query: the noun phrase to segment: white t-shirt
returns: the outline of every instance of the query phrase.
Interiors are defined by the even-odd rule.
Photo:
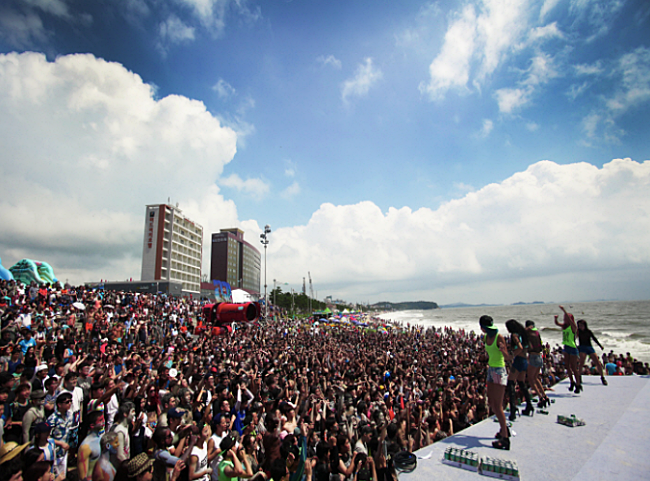
[[[117,456],[118,460],[122,461],[130,459],[130,440],[128,430],[126,427],[121,424],[118,424],[113,426],[113,432],[120,433],[122,434],[122,438],[124,443],[121,452],[118,447],[118,450]]]
[[[199,446],[194,446],[190,455],[198,457],[194,469],[195,474],[207,470],[208,466],[208,455],[207,442],[204,442],[202,448],[197,447]],[[210,481],[210,476],[207,472],[201,477],[196,479],[195,481]]]
[[[21,313],[19,316],[19,320],[21,324],[24,328],[31,329],[32,319],[31,313]]]
[[[212,468],[211,481],[218,481],[219,476],[218,475],[218,466],[222,459],[222,454],[220,454],[214,458],[210,466]],[[224,431],[223,435],[219,436],[214,432],[211,438],[214,442],[215,449],[218,449],[222,440],[229,433],[226,431]]]
[[[106,430],[109,431],[113,424],[115,415],[119,408],[119,402],[117,397],[114,393],[108,402],[105,407],[106,421]]]
[[[84,398],[83,389],[77,386],[71,391],[64,389],[60,392],[68,392],[72,394],[72,403],[70,411],[71,411],[73,420],[73,427],[77,427],[81,423],[82,409]]]

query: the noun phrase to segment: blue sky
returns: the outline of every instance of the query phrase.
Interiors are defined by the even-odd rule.
[[[563,299],[648,298],[648,281],[650,219],[648,133],[650,125],[650,5],[643,1],[531,0],[445,2],[373,2],[182,0],[75,1],[71,0],[9,0],[0,7],[1,98],[0,123],[4,128],[0,166],[6,185],[0,222],[8,226],[0,236],[0,254],[6,267],[24,257],[50,261],[59,277],[76,281],[138,277],[142,245],[144,205],[172,200],[211,232],[223,227],[242,226],[248,240],[256,245],[261,226],[272,225],[268,276],[297,289],[310,270],[319,296],[332,295],[352,301],[424,299],[440,302],[507,302]],[[38,216],[44,201],[58,208],[45,221]]]

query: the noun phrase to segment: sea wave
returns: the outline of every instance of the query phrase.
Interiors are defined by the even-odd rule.
[[[621,331],[615,330],[617,331],[601,331],[600,334],[608,337],[617,339],[626,338],[632,338],[635,334],[633,333]]]

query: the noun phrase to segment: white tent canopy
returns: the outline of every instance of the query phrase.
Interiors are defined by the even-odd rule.
[[[258,300],[257,297],[252,295],[246,291],[242,289],[236,289],[232,291],[232,297],[233,303],[238,303],[255,302]]]

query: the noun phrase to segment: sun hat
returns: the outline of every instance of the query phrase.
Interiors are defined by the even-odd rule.
[[[126,465],[127,474],[129,478],[134,478],[142,474],[151,468],[155,460],[149,458],[146,453],[141,453],[136,456],[128,461]]]
[[[30,399],[34,400],[39,399],[43,399],[47,396],[46,395],[45,391],[41,390],[34,390],[30,395]]]
[[[15,442],[11,441],[5,443],[0,449],[0,465],[14,458],[22,452],[30,443],[26,443],[22,445],[17,445],[19,444]]]
[[[44,363],[39,365],[35,368],[35,374],[36,374],[41,371],[46,370],[48,369],[48,365]]]

